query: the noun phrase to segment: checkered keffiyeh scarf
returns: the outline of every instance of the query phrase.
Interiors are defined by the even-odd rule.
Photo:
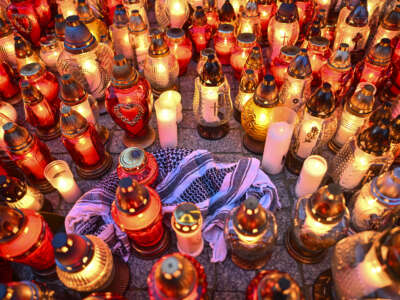
[[[279,208],[280,204],[276,188],[267,175],[259,169],[260,161],[254,158],[244,158],[235,163],[219,163],[214,160],[211,153],[205,150],[171,149],[162,149],[153,153],[159,166],[159,176],[155,184],[157,191],[162,199],[163,207],[163,213],[171,213],[179,203],[186,201],[194,203],[201,209],[205,217],[203,228],[203,236],[210,244],[213,250],[212,262],[219,262],[225,259],[227,252],[223,231],[225,220],[230,211],[241,203],[247,196],[252,195],[256,196],[264,207],[271,210]],[[128,238],[115,224],[110,214],[111,204],[115,197],[115,192],[119,181],[115,170],[93,189],[83,195],[73,207],[66,218],[65,225],[67,233],[92,234],[97,236],[107,242],[113,252],[121,256],[127,261],[130,254],[130,246]]]

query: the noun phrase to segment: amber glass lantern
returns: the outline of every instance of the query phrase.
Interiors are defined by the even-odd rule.
[[[389,127],[385,119],[380,124],[376,124],[366,129],[356,136],[352,138],[344,145],[330,162],[328,172],[334,182],[339,184],[343,190],[349,191],[353,191],[361,185],[368,181],[374,176],[386,171],[387,167],[387,161],[391,159],[392,152],[390,150]]]
[[[45,200],[43,194],[35,188],[27,184],[26,182],[14,177],[10,177],[5,175],[0,175],[0,200],[7,204],[10,207],[20,209],[30,209],[36,211],[40,211],[42,208]]]
[[[18,84],[17,79],[13,70],[4,60],[0,65],[0,79],[1,77],[0,86],[0,94],[3,99],[7,102],[11,104],[16,104],[20,102],[21,100],[20,90]]]
[[[372,47],[379,43],[382,39],[386,38],[391,40],[394,39],[399,36],[400,32],[400,4],[398,4],[390,13],[386,15],[382,22],[380,24],[370,44]]]
[[[193,99],[193,109],[197,123],[197,131],[202,138],[214,140],[220,139],[229,133],[229,123],[232,113],[232,106],[229,83],[223,73],[221,65],[216,61],[215,56],[211,54],[208,58],[199,77],[195,78],[195,89]]]
[[[76,169],[79,176],[85,179],[94,179],[103,176],[112,167],[112,159],[109,153],[105,149],[96,130],[93,125],[88,122],[82,115],[75,111],[69,106],[63,106],[61,110],[61,119],[60,123],[61,127],[62,141],[66,149],[70,154],[76,165]]]
[[[107,128],[103,126],[98,123],[98,117],[99,111],[96,100],[84,90],[83,86],[78,82],[72,78],[71,74],[66,74],[61,77],[61,88],[60,97],[62,101],[63,105],[69,106],[73,110],[77,112],[82,115],[85,119],[95,127],[103,143],[107,142],[109,136],[109,132]]]
[[[152,259],[162,254],[169,246],[169,232],[162,222],[162,207],[161,200],[156,191],[151,188],[140,184],[128,176],[120,180],[116,193],[116,197],[111,209],[111,214],[116,224],[127,234],[131,241],[131,246],[133,247],[135,255],[147,259]]]
[[[339,185],[334,184],[322,187],[317,191],[299,199],[296,204],[293,223],[293,227],[288,230],[285,242],[289,254],[299,262],[308,264],[320,262],[324,257],[328,248],[335,245],[338,241],[346,236],[349,228],[350,216],[347,208],[345,204],[345,199]]]
[[[293,300],[304,300],[304,297],[298,284],[289,274],[276,270],[262,270],[252,279],[248,286],[246,294],[246,300],[278,299]]]
[[[194,55],[198,58],[202,50],[206,48],[211,38],[212,32],[212,28],[207,22],[207,18],[205,14],[204,10],[201,6],[197,6],[192,18],[192,24],[188,30],[191,38],[195,47],[195,51]]]
[[[395,299],[399,297],[398,280],[400,273],[399,251],[400,247],[400,228],[396,227],[383,233],[379,233],[372,231],[367,231],[352,235],[342,240],[335,246],[333,254],[331,267],[335,294],[341,299],[366,299],[372,297],[376,299]],[[357,258],[357,263],[354,262]]]
[[[163,28],[167,28],[168,26],[172,28],[181,28],[186,22],[189,17],[190,13],[188,2],[183,0],[156,0],[154,6],[155,4],[155,16],[158,24]]]
[[[164,39],[164,35],[160,30],[155,30],[152,35],[151,43],[148,52],[144,67],[144,75],[151,85],[154,95],[158,97],[163,92],[167,90],[173,89],[177,90],[178,88],[179,65],[177,60],[174,55],[170,51],[168,45]]]
[[[334,136],[328,145],[332,151],[336,152],[351,138],[355,135],[359,129],[364,123],[371,113],[373,109],[375,99],[374,96],[376,90],[374,86],[369,84],[366,84],[358,86],[355,92],[349,100],[345,103],[344,108],[339,121],[338,128]]]
[[[241,123],[245,133],[243,140],[243,143],[246,148],[252,152],[259,154],[263,154],[264,145],[269,126],[273,119],[273,108],[279,105],[278,90],[272,75],[266,75],[261,83],[259,84],[253,97],[245,103],[241,116]]]
[[[179,77],[185,74],[187,70],[189,64],[192,57],[192,42],[187,38],[183,29],[177,28],[169,28],[166,33],[167,43],[171,52],[176,58],[178,62],[179,66]]]
[[[272,254],[277,237],[277,225],[275,217],[273,213],[263,208],[256,198],[250,196],[238,207],[234,208],[226,219],[224,233],[225,239],[231,251],[232,261],[241,268],[249,270],[262,268],[269,260]]]
[[[154,129],[148,125],[151,117],[153,101],[150,85],[146,79],[140,76],[136,70],[131,67],[125,58],[121,55],[117,55],[114,59],[113,75],[111,83],[106,92],[106,106],[107,110],[113,119],[125,132],[123,143],[128,147],[139,147],[144,148],[148,147],[154,142],[155,138]]]
[[[0,299],[5,300],[29,300],[34,299],[51,300],[56,299],[55,291],[49,289],[43,284],[39,284],[38,282],[30,281],[20,281],[16,282],[9,282],[4,284],[0,282]]]
[[[33,268],[34,273],[40,278],[51,278],[54,273],[54,254],[51,242],[53,235],[43,217],[38,213],[29,209],[25,210],[21,210],[0,205],[0,257],[13,262],[25,264]]]
[[[130,62],[134,62],[134,49],[131,44],[128,26],[129,24],[129,19],[126,11],[123,5],[117,5],[114,12],[114,19],[113,23],[110,27],[111,34],[113,43],[113,47],[116,55],[121,54],[125,56]]]
[[[17,61],[14,44],[14,40],[15,34],[14,34],[12,29],[6,21],[1,18],[0,19],[0,57],[3,62],[7,62],[10,65],[15,69],[17,69]]]
[[[286,106],[297,111],[299,110],[310,96],[311,92],[312,73],[311,64],[306,49],[301,49],[298,55],[293,59],[288,67],[287,71],[288,75],[285,80],[280,90],[279,98],[281,103]]]
[[[337,125],[337,118],[335,112],[336,105],[336,100],[331,90],[329,83],[324,83],[320,88],[316,90],[312,96],[308,100],[302,113],[302,117],[294,132],[292,142],[286,162],[286,165],[290,171],[296,174],[299,174],[305,159],[314,153],[318,153],[327,143],[332,137],[335,134]]]
[[[44,64],[38,55],[32,48],[30,44],[19,36],[15,36],[14,38],[15,44],[14,44],[17,61],[17,68],[19,72],[23,66],[32,63],[39,63],[43,65],[45,65]]]
[[[329,40],[325,38],[316,36],[311,38],[308,42],[308,51],[307,51],[309,58],[311,66],[312,72],[313,77],[312,86],[321,86],[321,68],[326,64],[328,60],[331,56],[331,51],[329,48]]]
[[[146,60],[148,54],[148,50],[150,45],[150,39],[148,27],[144,22],[138,11],[132,11],[129,23],[129,27],[130,41],[132,48],[133,46],[135,57],[134,64],[138,71],[143,72],[144,64]]]
[[[21,86],[22,97],[24,104],[24,108],[27,122],[36,129],[36,133],[40,139],[45,140],[51,140],[56,138],[60,136],[59,121],[59,111],[52,107],[48,100],[33,86],[27,81],[22,81]]]
[[[300,50],[301,49],[296,46],[285,46],[280,49],[280,54],[271,61],[270,67],[270,71],[273,76],[274,76],[277,87],[280,88],[284,82],[287,76],[287,71],[290,64],[292,60],[296,57]]]
[[[78,16],[71,16],[66,19],[64,49],[59,58],[57,64],[57,68],[60,75],[71,74],[85,89],[89,93],[99,101],[103,99],[105,91],[110,81],[112,66],[112,61],[113,53],[112,49],[103,43],[99,43],[84,24],[80,21]]]
[[[210,55],[214,55],[215,59],[218,63],[220,63],[217,56],[216,55],[216,51],[212,48],[205,48],[205,49],[201,51],[199,60],[196,67],[197,75],[200,76],[200,74],[201,74],[205,64],[208,60],[208,56]]]
[[[219,12],[219,19],[221,24],[229,24],[235,27],[236,27],[236,13],[234,9],[234,8],[229,0],[225,0],[225,1],[221,7],[220,8],[218,14]]]
[[[126,177],[129,177],[135,180],[140,184],[151,186],[156,180],[158,175],[158,166],[157,162],[155,158],[151,153],[147,152],[139,148],[131,147],[122,151],[119,157],[119,163],[117,169],[118,178],[122,179]]]
[[[253,97],[257,87],[258,83],[257,77],[252,69],[247,69],[243,74],[239,84],[239,90],[234,102],[234,116],[237,122],[241,122],[241,116],[243,109],[244,105]]]
[[[253,47],[257,46],[256,37],[253,33],[242,33],[237,36],[237,42],[235,47],[232,51],[230,59],[230,63],[234,71],[234,74],[237,79],[240,79],[244,66],[249,55],[253,48]]]
[[[242,76],[248,70],[253,70],[256,78],[257,84],[261,82],[263,77],[266,75],[266,70],[263,59],[262,53],[262,49],[258,46],[254,47],[250,53],[247,58],[242,72]]]
[[[236,35],[243,33],[253,33],[258,41],[261,39],[261,31],[260,14],[258,11],[257,1],[253,0],[249,0],[245,5],[243,9],[239,14],[238,24],[236,28]]]
[[[91,8],[86,1],[87,0],[78,0],[77,13],[81,22],[85,24],[87,28],[97,41],[100,41],[100,37],[104,32],[108,32],[108,29],[105,23],[99,19],[95,17],[95,16]]]
[[[261,39],[260,43],[265,46],[268,42],[268,28],[270,20],[273,16],[275,16],[277,8],[276,0],[259,0],[258,2],[257,0],[258,6],[258,10],[260,15],[261,35]]]
[[[8,152],[10,156],[22,170],[23,172],[33,185],[43,192],[49,192],[53,190],[52,186],[48,182],[45,178],[44,173],[44,169],[48,163],[54,160],[47,146],[39,140],[36,136],[32,135],[23,127],[19,126],[14,123],[10,122],[3,125],[4,135],[4,139]]]
[[[187,299],[199,300],[207,298],[207,282],[205,270],[201,264],[194,258],[190,256],[177,253],[166,255],[154,264],[147,279],[148,291],[150,300]]]
[[[230,24],[220,24],[217,31],[216,35],[214,39],[214,45],[216,54],[221,64],[226,65],[230,65],[230,58],[231,54],[236,42],[234,34],[234,26]]]
[[[128,286],[129,280],[129,267],[120,259],[113,255],[107,244],[101,239],[92,235],[81,235],[75,234],[57,233],[52,241],[57,268],[56,269],[59,280],[68,288],[81,292],[108,291],[122,294]]]
[[[341,102],[341,100],[345,95],[349,89],[353,80],[353,72],[348,44],[343,43],[339,47],[331,56],[327,61],[327,63],[322,66],[320,70],[320,76],[322,82],[327,82],[331,84],[331,88],[337,98],[338,102]]]
[[[271,18],[268,27],[268,39],[269,45],[271,49],[271,54],[270,58],[271,60],[278,56],[282,47],[289,45],[294,45],[297,41],[300,32],[298,19],[299,19],[296,5],[293,0],[285,0],[280,6],[275,16]]]
[[[384,38],[377,44],[371,49],[367,56],[363,61],[359,63],[355,70],[355,77],[358,82],[367,82],[374,85],[379,90],[386,82],[391,75],[392,49],[390,45],[390,39]]]

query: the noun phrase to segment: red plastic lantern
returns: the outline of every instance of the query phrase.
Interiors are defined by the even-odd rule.
[[[234,34],[234,26],[230,24],[220,24],[214,40],[214,45],[216,54],[221,64],[226,65],[230,65],[230,59],[232,51],[236,43],[236,40]]]
[[[40,38],[43,35],[46,28],[52,25],[51,23],[53,19],[51,8],[47,0],[12,0],[10,4],[7,9],[7,15],[9,19],[12,24],[22,36],[32,42],[35,46],[39,46]]]
[[[164,226],[162,220],[162,206],[160,198],[156,191],[149,187],[140,184],[135,180],[127,177],[120,180],[116,193],[116,198],[112,205],[111,214],[115,222],[128,236],[131,240],[131,244],[138,256],[145,258],[153,258],[163,253],[169,246],[169,233]]]
[[[4,206],[0,206],[0,257],[11,261],[29,265],[39,274],[55,267],[54,252],[51,242],[53,235],[46,222],[40,214],[32,210],[19,210]]]
[[[101,0],[102,6],[102,13],[104,17],[104,21],[105,21],[107,25],[109,25],[113,24],[113,19],[115,10],[117,5],[121,5],[123,1],[121,0],[103,0],[102,2]]]
[[[292,60],[296,57],[300,50],[301,49],[296,46],[283,46],[280,51],[280,55],[274,58],[271,63],[270,68],[270,70],[275,79],[276,84],[278,88],[282,85],[285,79],[288,75],[287,74],[287,70],[289,65]]]
[[[9,121],[3,126],[4,134],[4,139],[8,152],[10,156],[22,170],[28,179],[38,188],[43,192],[49,192],[53,190],[53,188],[45,178],[44,174],[44,170],[48,163],[54,160],[47,146],[39,140],[36,136],[29,133],[27,129]]]
[[[192,19],[192,24],[189,29],[189,33],[194,44],[195,48],[195,53],[198,58],[201,51],[206,48],[211,38],[212,32],[212,28],[207,22],[207,18],[204,11],[203,7],[197,6]]]
[[[2,62],[1,64],[0,62],[0,94],[4,100],[12,104],[16,104],[20,102],[21,99],[20,94],[20,90],[12,69],[6,62]]]
[[[166,33],[167,44],[168,44],[170,51],[176,58],[178,62],[179,66],[179,76],[185,74],[188,66],[192,57],[192,44],[190,40],[186,37],[185,33],[182,29],[178,28],[169,28]]]
[[[326,64],[331,55],[331,51],[329,48],[329,40],[318,36],[313,36],[308,42],[308,54],[311,66],[312,72],[313,77],[312,86],[316,86],[316,87],[321,85],[321,80],[320,71],[322,66]]]
[[[217,9],[217,1],[213,0],[204,0],[203,3],[203,8],[204,8],[207,19],[207,23],[211,26],[213,35],[215,33],[220,23],[219,21],[219,17]]]
[[[232,68],[233,68],[235,77],[239,79],[242,73],[245,64],[247,59],[253,48],[253,47],[257,46],[256,40],[256,36],[251,33],[243,33],[238,35],[237,39],[237,43],[231,54],[230,61]]]
[[[263,45],[268,43],[268,27],[270,20],[276,13],[277,7],[276,0],[260,0],[262,1],[258,1],[258,10],[260,15],[261,33],[261,42]]]

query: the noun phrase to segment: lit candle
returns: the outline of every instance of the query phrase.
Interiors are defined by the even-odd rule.
[[[187,5],[186,1],[176,0],[170,0],[172,1],[168,1],[168,5],[167,8],[169,13],[170,19],[170,27],[175,28],[181,28],[184,24],[185,23],[188,16],[187,9]]]
[[[158,129],[160,144],[162,148],[173,148],[177,146],[177,132],[176,113],[176,109],[172,109],[169,107],[163,107],[161,103],[157,100],[154,105],[156,110]]]
[[[285,156],[289,148],[294,127],[285,122],[278,122],[270,125],[268,131],[266,140],[264,150],[262,161],[262,169],[271,174],[277,174],[281,172],[283,165]]]
[[[81,60],[83,72],[86,79],[88,83],[90,91],[92,91],[96,90],[102,85],[102,81],[100,68],[95,58],[88,57],[88,56],[84,54],[80,54],[82,55]]]
[[[218,112],[218,89],[215,87],[208,87],[204,86],[203,89],[203,104],[201,108],[201,114],[204,120],[209,123],[217,122],[219,121]]]
[[[176,109],[176,117],[177,123],[181,122],[183,117],[182,114],[181,95],[179,92],[172,90],[168,90],[170,91],[166,91],[161,94],[158,100],[159,101],[161,106],[164,107],[171,108],[172,110]]]
[[[354,155],[354,159],[352,163],[348,164],[346,169],[344,170],[342,175],[339,181],[340,186],[347,189],[352,189],[356,187],[361,181],[368,170],[373,157],[360,149],[356,148]]]
[[[327,164],[326,160],[322,157],[317,155],[312,155],[307,158],[304,162],[302,169],[296,184],[295,191],[297,197],[301,197],[308,194],[315,192],[318,188],[327,170]]]
[[[304,121],[300,129],[299,138],[299,146],[296,153],[298,156],[304,159],[308,157],[312,152],[318,140],[319,135],[321,131],[322,124],[321,124],[323,120],[319,120],[315,119],[311,119]]]
[[[59,160],[55,160],[47,165],[44,172],[46,178],[54,188],[58,190],[58,191],[66,202],[73,203],[81,196],[81,192],[73,177],[73,175],[66,161]]]

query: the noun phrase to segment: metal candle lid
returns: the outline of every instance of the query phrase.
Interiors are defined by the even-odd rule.
[[[189,233],[197,230],[202,223],[202,218],[201,213],[199,209],[195,204],[189,202],[185,202],[178,205],[175,209],[173,213],[174,219],[173,217],[173,222],[174,228],[181,232],[185,233]]]
[[[240,91],[247,93],[254,93],[257,87],[258,82],[254,72],[252,69],[246,69],[240,80],[239,87]]]
[[[20,210],[11,208],[7,206],[0,205],[0,244],[5,243],[14,238],[20,231],[23,226],[25,219],[24,214]]]
[[[254,100],[255,104],[256,104],[262,107],[269,108],[276,106],[279,103],[278,90],[273,76],[269,74],[265,76],[263,80],[258,86],[255,93]]]
[[[6,144],[9,151],[14,153],[18,153],[23,151],[30,147],[34,141],[33,136],[29,133],[27,129],[12,122],[8,122],[3,126],[4,134],[4,140]]]
[[[368,12],[365,1],[361,1],[359,5],[355,6],[346,19],[346,23],[349,25],[356,27],[363,27],[367,25],[368,23]]]
[[[234,30],[234,26],[233,25],[224,23],[225,24],[220,24],[218,28],[218,33],[223,35],[227,35],[232,34]]]
[[[205,12],[202,6],[197,6],[194,13],[192,17],[192,24],[195,26],[203,26],[207,24],[207,18],[205,14]]]
[[[150,194],[148,190],[144,185],[140,184],[135,180],[129,177],[125,177],[119,181],[119,185],[117,189],[115,203],[117,208],[121,211],[126,214],[133,215],[137,215],[150,205]]]
[[[152,57],[160,57],[165,56],[169,54],[169,48],[164,38],[164,33],[157,29],[152,32],[151,39],[151,43],[149,49],[149,55]]]
[[[388,120],[382,120],[381,122],[370,127],[366,129],[358,135],[357,143],[361,150],[367,153],[375,155],[380,156],[389,151],[391,143],[390,142],[390,132],[388,124]]]
[[[393,170],[384,173],[379,176],[374,178],[371,183],[371,193],[382,203],[386,205],[390,205],[392,206],[396,205],[400,205],[400,168],[398,167]]]
[[[224,81],[225,79],[221,66],[217,60],[215,59],[215,55],[211,54],[212,55],[208,55],[207,61],[204,65],[200,75],[200,79],[201,83],[207,86],[217,86],[221,85]]]
[[[341,43],[338,49],[332,55],[328,60],[328,65],[333,68],[345,71],[349,70],[351,67],[351,58],[349,50],[349,45],[345,43]]]
[[[0,199],[6,202],[15,202],[19,200],[25,196],[27,190],[27,186],[24,182],[17,178],[13,177],[9,177],[5,175],[0,175]]]
[[[166,31],[166,35],[168,39],[172,40],[176,43],[178,43],[182,42],[185,38],[185,32],[180,28],[170,28]]]
[[[275,18],[278,22],[283,23],[292,23],[298,20],[298,10],[296,5],[293,0],[285,0],[287,1],[282,1],[282,2],[275,16]]]
[[[55,32],[56,36],[59,40],[64,41],[65,35],[65,21],[62,14],[57,14],[55,17]]]
[[[383,67],[386,67],[390,65],[392,57],[392,50],[391,43],[390,39],[386,38],[382,38],[380,42],[373,47],[368,54],[367,59],[368,62],[375,65]]]
[[[236,231],[244,235],[249,236],[256,236],[264,233],[267,228],[268,222],[266,212],[264,208],[260,205],[258,200],[254,197],[250,196],[242,203],[233,216],[233,224]]]
[[[72,106],[79,104],[83,102],[87,99],[88,95],[87,93],[80,83],[73,79],[72,75],[70,74],[65,74],[61,77],[61,81],[60,98],[62,99],[63,103],[67,105]]]
[[[42,101],[44,97],[43,96],[38,89],[30,84],[29,81],[24,80],[21,84],[21,95],[23,100],[25,104],[32,105],[38,103]]]
[[[92,10],[86,2],[86,0],[78,0],[77,13],[78,15],[80,20],[85,23],[89,23],[94,21],[95,19],[95,17],[92,11]]]
[[[29,63],[31,64],[24,65],[20,70],[20,75],[26,80],[31,80],[40,77],[45,71],[41,64],[37,63]]]
[[[245,48],[249,48],[250,47],[256,42],[256,38],[255,34],[251,33],[240,33],[237,37],[237,42],[239,47]]]
[[[78,16],[74,15],[75,16],[69,16],[66,20],[65,33],[64,48],[69,52],[73,54],[78,54],[87,52],[93,49],[97,46],[97,42],[95,37],[91,34],[87,27],[80,21]]]
[[[113,86],[120,89],[126,89],[131,87],[136,84],[139,78],[138,73],[130,64],[123,54],[119,54],[114,57],[114,61],[111,81]]]
[[[115,7],[115,9],[113,19],[114,24],[119,28],[124,27],[129,23],[129,19],[126,11],[123,5],[121,4],[120,4]]]
[[[335,111],[336,105],[335,106],[336,101],[335,97],[331,89],[331,85],[325,81],[322,86],[316,90],[310,98],[306,103],[307,110],[312,116],[320,118],[328,118]]]
[[[14,42],[15,51],[17,58],[21,58],[30,57],[33,53],[33,51],[29,43],[27,42],[19,36],[14,36]]]
[[[66,137],[71,138],[75,137],[83,133],[88,129],[89,125],[88,121],[80,114],[74,110],[72,110],[70,106],[63,105],[60,111],[61,115],[60,123],[61,131],[62,135]]]
[[[256,70],[263,66],[262,51],[260,47],[258,46],[256,46],[252,48],[252,49],[246,60],[245,64],[245,68],[249,68],[255,70]]]
[[[283,46],[280,50],[280,56],[278,56],[286,62],[289,63],[299,54],[300,48],[296,46],[290,46],[286,45],[288,46]]]
[[[322,50],[327,50],[325,49],[329,48],[329,40],[323,37],[319,36],[314,36],[309,40],[310,46],[312,46],[314,48],[318,48]]]
[[[140,15],[138,10],[132,10],[131,15],[129,21],[129,25],[128,27],[129,31],[135,34],[147,30],[147,26],[144,22],[142,16]]]
[[[382,23],[382,27],[388,30],[395,31],[399,31],[400,29],[400,4],[396,5],[395,9],[390,12],[384,19]]]
[[[371,113],[373,109],[374,101],[374,94],[376,90],[376,88],[371,84],[366,84],[358,91],[356,91],[347,103],[347,107],[355,114],[359,116],[365,116]]]
[[[146,166],[147,160],[144,150],[139,148],[133,147],[131,147],[126,149],[122,152],[121,153],[119,157],[119,163],[122,168],[126,170],[131,172],[134,171],[138,171],[142,169]]]
[[[219,19],[221,24],[224,23],[228,23],[232,22],[236,20],[236,14],[232,5],[229,0],[225,0],[224,4],[222,6],[219,11]]]
[[[299,53],[291,62],[288,67],[287,73],[291,76],[298,79],[304,79],[312,75],[311,65],[307,54],[307,50],[305,49],[301,49]]]

